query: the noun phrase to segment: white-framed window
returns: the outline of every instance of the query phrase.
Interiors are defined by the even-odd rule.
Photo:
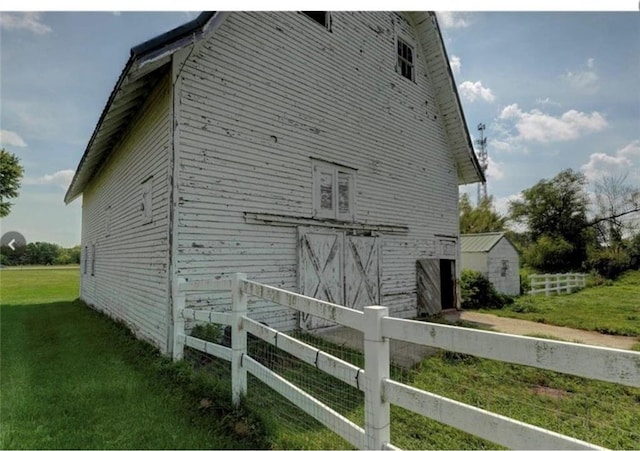
[[[397,39],[397,58],[396,71],[404,77],[412,81],[415,81],[415,54],[414,47],[412,46],[406,41],[399,37]]]
[[[328,30],[331,31],[331,17],[330,12],[326,11],[301,11],[301,13],[309,18],[315,22],[321,25]]]
[[[355,218],[355,194],[356,172],[354,169],[330,163],[318,161],[313,161],[313,197],[314,217],[340,220],[345,221],[353,221]]]
[[[141,188],[141,199],[140,208],[142,215],[142,224],[147,224],[153,222],[152,207],[152,187],[153,177],[150,177],[143,182]]]

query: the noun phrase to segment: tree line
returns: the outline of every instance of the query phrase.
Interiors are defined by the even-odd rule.
[[[80,264],[81,253],[81,249],[80,245],[69,248],[65,248],[57,244],[44,242],[29,243],[25,246],[16,247],[13,251],[7,246],[0,247],[0,265],[5,266],[30,265],[55,265]]]
[[[596,183],[592,193],[587,192],[587,178],[581,173],[567,168],[551,179],[543,179],[531,187],[522,191],[518,199],[510,201],[507,215],[500,215],[495,209],[491,197],[482,200],[479,205],[473,206],[465,193],[461,196],[459,202],[461,233],[504,232],[520,252],[522,264],[538,272],[548,273],[576,271],[594,271],[608,278],[614,278],[626,269],[640,269],[640,188],[627,182],[627,176],[607,176]]]

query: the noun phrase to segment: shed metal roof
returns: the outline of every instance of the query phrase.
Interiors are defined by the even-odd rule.
[[[461,252],[465,253],[466,252],[488,252],[506,235],[502,232],[493,232],[491,233],[467,234],[461,234]]]

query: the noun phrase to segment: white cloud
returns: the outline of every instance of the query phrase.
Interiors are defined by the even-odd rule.
[[[485,174],[488,180],[494,180],[492,181],[501,180],[504,178],[504,164],[500,162],[494,160],[488,155],[488,164],[487,169]]]
[[[51,185],[60,187],[66,190],[70,184],[73,178],[75,171],[71,169],[64,169],[56,172],[52,174],[46,174],[43,176],[35,179],[31,178],[25,178],[25,184],[36,185]]]
[[[548,97],[544,98],[545,99],[540,98],[536,99],[536,103],[538,104],[545,105],[560,106],[562,105],[558,102],[552,100]]]
[[[449,63],[452,70],[453,74],[459,74],[461,69],[461,62],[460,58],[454,55],[453,54],[450,58]]]
[[[564,78],[573,89],[589,93],[595,93],[598,89],[598,82],[599,78],[595,70],[595,62],[594,58],[588,58],[586,65],[586,70],[577,71],[577,72],[568,71],[565,73]]]
[[[503,215],[507,214],[509,209],[509,205],[510,201],[523,200],[522,193],[513,194],[505,197],[494,198],[494,205],[497,212]]]
[[[0,130],[0,146],[27,147],[26,141],[16,133],[12,131],[6,130]]]
[[[442,28],[466,28],[471,24],[470,19],[469,13],[450,11],[442,11],[437,13],[438,21]]]
[[[462,95],[466,98],[471,102],[473,102],[477,99],[481,99],[488,102],[492,102],[495,100],[495,96],[491,91],[491,89],[483,87],[481,81],[473,82],[469,81],[465,81],[459,85],[459,89]]]
[[[591,154],[588,163],[584,164],[581,168],[587,178],[591,181],[595,181],[609,175],[631,173],[633,178],[637,178],[640,174],[640,140],[635,140],[626,146],[618,150],[613,155],[599,152]]]
[[[37,12],[24,12],[8,13],[2,12],[0,15],[0,28],[8,31],[15,30],[26,30],[40,35],[48,33],[52,31],[51,27],[41,22],[41,13]]]
[[[631,157],[635,156],[640,157],[640,140],[634,140],[629,144],[621,149],[617,151],[617,154],[621,156],[627,157]]]
[[[586,133],[601,131],[609,125],[606,120],[598,111],[588,114],[574,110],[569,110],[558,117],[546,114],[539,110],[533,109],[528,112],[522,111],[516,103],[504,108],[500,114],[498,119],[507,120],[514,120],[518,134],[516,138],[523,141],[549,142],[574,140]]]

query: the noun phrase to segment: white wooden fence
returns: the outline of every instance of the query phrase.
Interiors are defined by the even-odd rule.
[[[530,289],[528,294],[532,294],[545,293],[545,295],[549,295],[553,293],[571,293],[573,289],[585,288],[587,274],[577,273],[565,273],[563,274],[539,274],[529,275],[530,283]]]
[[[386,306],[368,306],[362,312],[247,280],[244,274],[236,274],[233,280],[180,282],[174,309],[175,336],[173,352],[174,359],[181,359],[185,345],[231,362],[232,394],[234,404],[247,394],[247,371],[359,449],[398,449],[390,443],[390,405],[395,404],[424,416],[510,448],[525,449],[599,449],[598,446],[390,380],[389,338],[466,354],[545,369],[640,388],[640,353],[498,333],[390,317]],[[247,317],[247,298],[249,294],[364,332],[364,370]],[[247,355],[247,332],[308,363],[336,378],[364,392],[365,406],[364,427],[357,425]],[[231,290],[233,305],[231,314],[189,309],[184,306],[186,292],[220,290]],[[231,326],[232,349],[185,335],[184,324],[185,318]]]

